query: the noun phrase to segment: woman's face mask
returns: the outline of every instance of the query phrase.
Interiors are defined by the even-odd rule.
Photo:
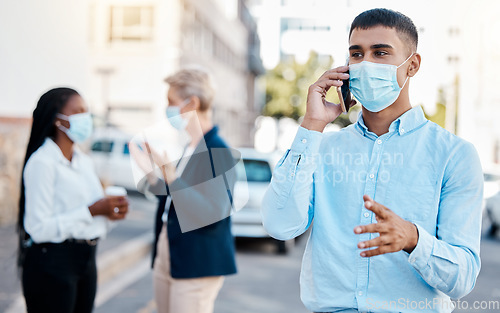
[[[166,115],[168,120],[173,127],[179,130],[184,130],[187,125],[188,121],[184,118],[182,116],[180,110],[189,103],[190,99],[187,99],[183,101],[182,105],[172,106],[171,105],[167,106],[166,111]]]
[[[398,66],[387,64],[374,63],[366,61],[349,66],[349,83],[351,92],[360,103],[369,111],[374,112],[378,112],[386,108],[396,101],[402,89],[405,85],[409,77],[407,77],[402,87],[399,86],[397,79],[397,69],[407,62],[413,55],[412,53],[403,63]]]
[[[90,113],[86,112],[86,113],[73,114],[68,116],[63,114],[58,113],[57,116],[59,118],[65,120],[69,122],[70,126],[71,127],[67,128],[60,124],[58,125],[56,124],[59,129],[67,134],[68,137],[75,143],[80,143],[85,141],[91,136],[93,127],[93,123],[92,118]]]

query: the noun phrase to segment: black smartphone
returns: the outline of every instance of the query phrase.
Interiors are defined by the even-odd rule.
[[[351,100],[352,100],[350,91],[349,86],[349,79],[345,79],[347,80],[343,80],[343,84],[341,87],[342,98],[346,106],[348,112],[351,106]],[[349,70],[345,73],[349,74]]]
[[[337,87],[338,96],[340,101],[340,105],[343,113],[347,113],[349,110],[353,105],[351,104],[352,100],[352,99],[349,86],[349,79],[345,79],[347,80],[341,80],[343,81],[343,85],[339,88]],[[347,58],[346,61],[345,65],[348,66],[349,64],[349,58]],[[349,70],[345,73],[349,74]]]
[[[337,88],[337,90],[340,102],[340,105],[342,109],[343,113],[347,113],[352,106],[351,104],[352,100],[350,91],[349,86],[349,79],[345,79],[347,80],[341,80],[343,81],[343,85],[339,88]],[[345,73],[349,74],[349,70]]]

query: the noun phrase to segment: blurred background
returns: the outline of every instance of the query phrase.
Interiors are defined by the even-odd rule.
[[[31,115],[38,99],[48,89],[58,86],[68,86],[77,89],[89,105],[96,127],[95,136],[84,146],[93,158],[103,184],[123,185],[129,189],[133,209],[128,220],[120,224],[99,247],[100,284],[96,312],[153,312],[151,273],[148,267],[155,201],[136,193],[126,143],[137,133],[151,125],[165,121],[166,87],[163,79],[185,65],[200,64],[213,72],[217,87],[213,118],[230,145],[241,149],[252,195],[246,207],[234,216],[234,233],[237,237],[239,274],[227,279],[216,304],[216,312],[307,312],[299,300],[298,274],[306,237],[293,242],[276,242],[266,237],[260,224],[259,204],[277,158],[289,147],[304,113],[307,88],[326,70],[346,63],[349,27],[355,16],[366,9],[384,7],[400,11],[412,18],[419,31],[419,52],[422,56],[422,66],[417,76],[411,80],[410,95],[413,105],[422,105],[428,118],[474,144],[479,153],[485,173],[485,188],[482,254],[483,267],[476,287],[467,300],[500,301],[500,243],[497,230],[500,223],[500,89],[497,85],[500,68],[500,37],[499,2],[494,0],[471,1],[319,0],[2,0],[0,4],[0,234],[0,312],[24,312],[14,263],[16,244],[15,226],[21,169],[31,124]],[[336,131],[354,122],[360,109],[358,105],[327,127],[327,131]],[[471,308],[456,311],[472,312]]]

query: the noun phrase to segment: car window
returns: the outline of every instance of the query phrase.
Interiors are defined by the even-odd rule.
[[[500,175],[497,175],[488,173],[484,173],[484,181],[488,182],[495,181],[499,181],[500,179]]]
[[[129,155],[130,153],[128,143],[125,143],[123,147],[123,154],[125,155]]]
[[[114,143],[111,141],[101,140],[103,141],[97,141],[92,144],[91,150],[95,152],[98,152],[109,153],[112,151]]]
[[[259,160],[255,160],[243,159],[244,169],[246,173],[246,177],[248,182],[268,182],[271,180],[272,174],[268,161]],[[242,166],[237,167],[238,176],[238,180],[245,180],[245,174]]]

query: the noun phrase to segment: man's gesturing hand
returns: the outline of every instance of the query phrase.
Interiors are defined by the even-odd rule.
[[[309,88],[308,92],[306,113],[301,126],[308,129],[322,132],[327,124],[334,121],[342,112],[340,105],[326,101],[326,95],[331,87],[339,87],[343,84],[342,80],[348,79],[349,75],[345,73],[348,69],[348,66],[341,66],[326,72],[313,84]]]
[[[382,254],[395,252],[403,250],[410,254],[416,246],[418,241],[418,230],[414,224],[401,218],[391,210],[381,204],[377,203],[368,196],[364,194],[363,198],[365,207],[376,214],[377,223],[358,226],[353,229],[356,234],[369,233],[379,233],[379,236],[370,240],[358,243],[358,248],[362,249],[378,247],[374,249],[362,251],[360,255],[364,257],[369,257]]]

